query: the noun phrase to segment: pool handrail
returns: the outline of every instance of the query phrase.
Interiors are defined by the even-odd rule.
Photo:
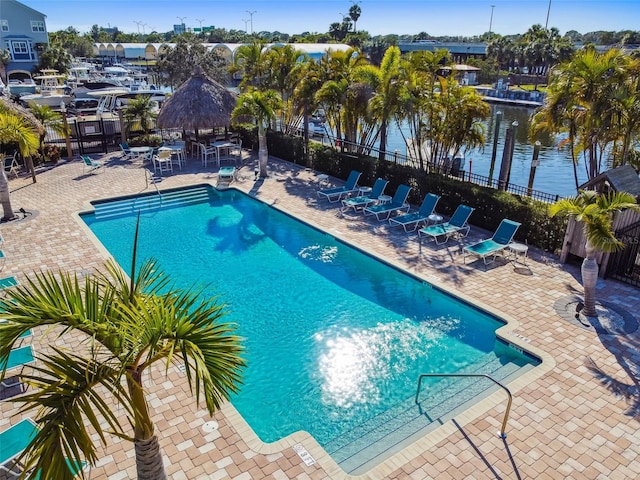
[[[418,399],[421,387],[423,377],[483,377],[488,379],[496,384],[506,392],[508,396],[508,401],[500,433],[500,437],[504,439],[508,436],[505,431],[512,403],[512,395],[509,389],[499,381],[487,374],[454,373],[427,373],[419,375],[418,384],[416,393],[415,402],[417,404],[419,403]]]

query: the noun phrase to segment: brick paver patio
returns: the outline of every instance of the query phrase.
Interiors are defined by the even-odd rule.
[[[245,164],[233,186],[449,291],[511,321],[501,334],[508,340],[525,346],[544,356],[544,366],[510,385],[515,397],[505,440],[497,436],[505,409],[504,394],[496,394],[360,477],[370,479],[526,478],[623,479],[637,478],[640,467],[640,395],[638,373],[640,365],[639,332],[629,335],[602,335],[562,319],[554,310],[555,301],[580,292],[579,268],[558,264],[556,256],[530,249],[528,269],[500,261],[485,270],[480,262],[462,263],[461,244],[454,241],[442,246],[417,242],[416,236],[367,218],[341,218],[337,205],[315,200],[317,181],[314,172],[272,158],[269,179],[253,183],[253,160],[245,158]],[[211,419],[202,405],[198,407],[188,395],[184,378],[175,367],[166,378],[160,369],[145,379],[168,474],[172,479],[303,479],[348,478],[308,435],[299,433],[276,444],[263,445],[229,404],[214,415],[214,431],[202,430]],[[154,190],[145,169],[123,162],[116,153],[103,156],[106,165],[99,174],[85,175],[80,161],[62,164],[39,174],[35,185],[26,177],[10,180],[13,208],[32,213],[23,220],[0,225],[7,259],[2,274],[23,278],[24,273],[42,269],[89,272],[101,266],[107,253],[97,245],[74,213],[87,208],[91,200]],[[105,448],[100,447],[100,463],[92,469],[91,478],[114,480],[136,478],[133,445],[110,437]],[[638,317],[640,298],[639,291],[611,280],[598,282],[598,296]],[[217,182],[216,168],[202,168],[197,160],[190,159],[186,168],[162,179],[157,188]],[[20,420],[17,407],[11,402],[1,401],[0,430]],[[49,344],[63,341],[44,331],[35,333],[32,342],[37,352],[45,352]],[[300,442],[317,462],[308,467],[292,447]],[[474,228],[466,242],[487,236],[487,232]],[[65,345],[72,347],[79,339],[64,337]]]

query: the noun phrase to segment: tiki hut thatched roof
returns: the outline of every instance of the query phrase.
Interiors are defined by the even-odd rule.
[[[197,129],[229,126],[231,122],[231,114],[236,104],[236,95],[220,84],[206,76],[202,71],[200,67],[196,67],[193,76],[182,85],[165,101],[157,118],[158,127],[165,128]]]
[[[36,118],[28,109],[21,106],[10,100],[8,97],[0,96],[0,111],[6,110],[24,118],[33,129],[36,130],[39,135],[43,134],[45,130],[41,122],[36,119]]]

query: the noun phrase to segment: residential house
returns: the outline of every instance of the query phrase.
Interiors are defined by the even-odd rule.
[[[39,62],[39,54],[47,49],[49,42],[45,19],[45,15],[16,0],[0,0],[0,48],[8,50],[11,59],[5,70],[9,79],[11,72],[23,71],[31,73]]]

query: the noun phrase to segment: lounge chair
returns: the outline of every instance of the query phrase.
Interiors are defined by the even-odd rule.
[[[378,178],[368,194],[347,198],[342,200],[342,211],[344,212],[352,208],[357,211],[375,203],[378,202],[379,197],[383,195],[389,180]]]
[[[0,432],[0,469],[5,471],[13,475],[18,475],[22,472],[17,472],[11,468],[14,464],[14,460],[23,452],[33,439],[38,432],[36,424],[30,419],[25,419]]]
[[[226,181],[230,183],[235,179],[236,172],[236,168],[231,166],[226,166],[228,167],[221,167],[218,174],[218,181],[222,181],[222,180]]]
[[[136,153],[131,151],[131,150],[130,146],[126,143],[120,143],[119,146],[123,154],[123,159],[128,160],[135,160],[140,156]]]
[[[393,218],[389,218],[389,222],[390,226],[399,225],[403,226],[405,232],[412,232],[416,230],[421,223],[426,223],[430,216],[434,213],[436,205],[440,198],[440,196],[429,193],[425,197],[418,211],[404,214]]]
[[[10,276],[6,277],[0,278],[0,291],[19,285],[19,283],[17,279],[13,276]]]
[[[512,241],[515,234],[521,224],[507,219],[503,219],[498,228],[490,239],[483,240],[463,248],[463,258],[465,263],[468,255],[473,255],[482,258],[485,265],[495,262],[496,255],[506,249]],[[489,257],[493,257],[490,261],[486,261]]]
[[[12,174],[13,174],[16,179],[19,175],[18,173],[20,166],[17,161],[17,153],[14,153],[14,155],[4,157],[4,169],[7,175],[7,177]]]
[[[15,461],[28,446],[40,430],[32,419],[27,418],[8,428],[0,433],[0,469],[14,476],[19,476],[23,470],[22,465]],[[85,462],[72,461],[67,457],[66,462],[71,473],[76,476],[83,470],[87,469],[88,464]],[[41,472],[38,471],[30,477],[36,480],[41,480]]]
[[[378,221],[388,220],[392,212],[399,211],[409,211],[410,206],[406,201],[411,189],[408,185],[402,184],[398,186],[398,187],[394,195],[389,203],[380,203],[370,206],[364,208],[364,215],[375,215]]]
[[[84,170],[85,174],[88,173],[92,173],[94,172],[103,166],[102,162],[95,160],[90,157],[86,155],[82,155],[81,157],[84,163]]]
[[[27,345],[21,347],[15,348],[10,351],[4,370],[5,375],[12,370],[22,369],[26,366],[35,362],[35,359],[31,345]],[[9,377],[4,376],[0,384],[4,387],[14,387],[20,384],[20,381],[9,382],[7,378],[12,378],[16,375],[14,373]]]
[[[358,189],[358,181],[362,173],[354,170],[350,174],[344,186],[321,190],[316,191],[318,197],[322,197],[333,203],[339,201],[343,198],[357,191]]]
[[[428,226],[421,229],[418,232],[419,237],[426,236],[431,237],[438,245],[446,243],[451,236],[464,237],[468,234],[470,227],[467,222],[474,208],[461,204],[458,207],[448,222]],[[444,237],[444,240],[440,241],[438,240]]]

